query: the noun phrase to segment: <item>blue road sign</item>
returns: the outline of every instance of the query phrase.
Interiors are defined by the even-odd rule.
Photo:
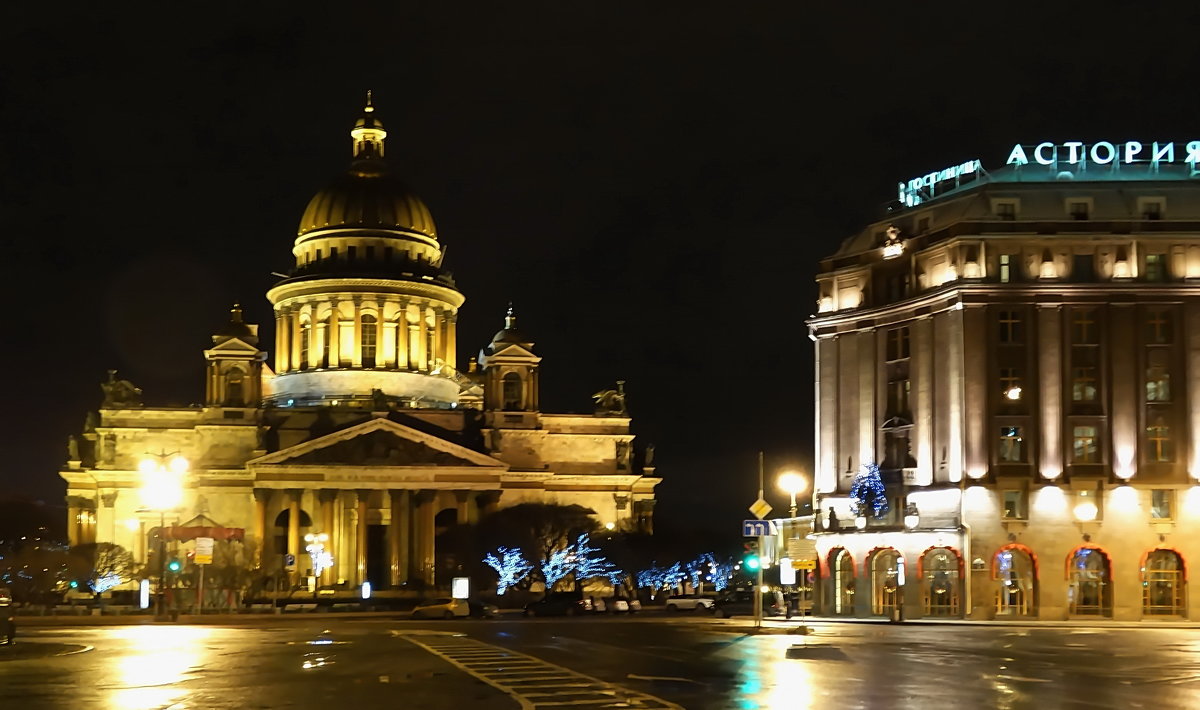
[[[291,554],[285,554],[285,567],[291,568],[296,566],[296,560],[295,555]]]
[[[772,522],[768,520],[743,520],[743,536],[748,537],[770,536],[774,534],[774,526]]]

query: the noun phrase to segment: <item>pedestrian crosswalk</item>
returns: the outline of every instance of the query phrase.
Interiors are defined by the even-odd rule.
[[[478,641],[461,634],[401,633],[400,636],[449,662],[465,672],[512,696],[524,710],[586,710],[612,708],[667,710],[684,710],[680,706],[656,697],[584,675],[530,656]]]

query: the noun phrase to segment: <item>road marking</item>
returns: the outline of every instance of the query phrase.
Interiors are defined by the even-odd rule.
[[[619,708],[655,710],[685,710],[680,706],[656,697],[597,679],[544,661],[540,659],[459,635],[406,634],[402,632],[393,632],[411,642],[514,698],[524,710],[567,706],[585,708]]]

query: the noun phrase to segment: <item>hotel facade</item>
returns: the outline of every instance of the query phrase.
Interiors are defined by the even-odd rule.
[[[903,183],[887,216],[846,240],[818,270],[818,313],[807,320],[816,355],[816,448],[814,494],[819,614],[854,616],[1032,619],[1200,619],[1200,589],[1189,584],[1189,568],[1200,559],[1200,184],[1193,143],[1129,143],[1017,145],[1005,165],[989,172],[976,160]],[[875,465],[886,509],[876,515],[869,491]]]

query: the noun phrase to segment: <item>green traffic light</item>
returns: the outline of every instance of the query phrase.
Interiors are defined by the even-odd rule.
[[[172,560],[168,565],[169,570],[173,572],[178,572],[181,568],[181,563],[177,560]]]
[[[744,563],[746,568],[751,571],[755,571],[760,567],[760,562],[757,556],[750,556],[744,559]]]

